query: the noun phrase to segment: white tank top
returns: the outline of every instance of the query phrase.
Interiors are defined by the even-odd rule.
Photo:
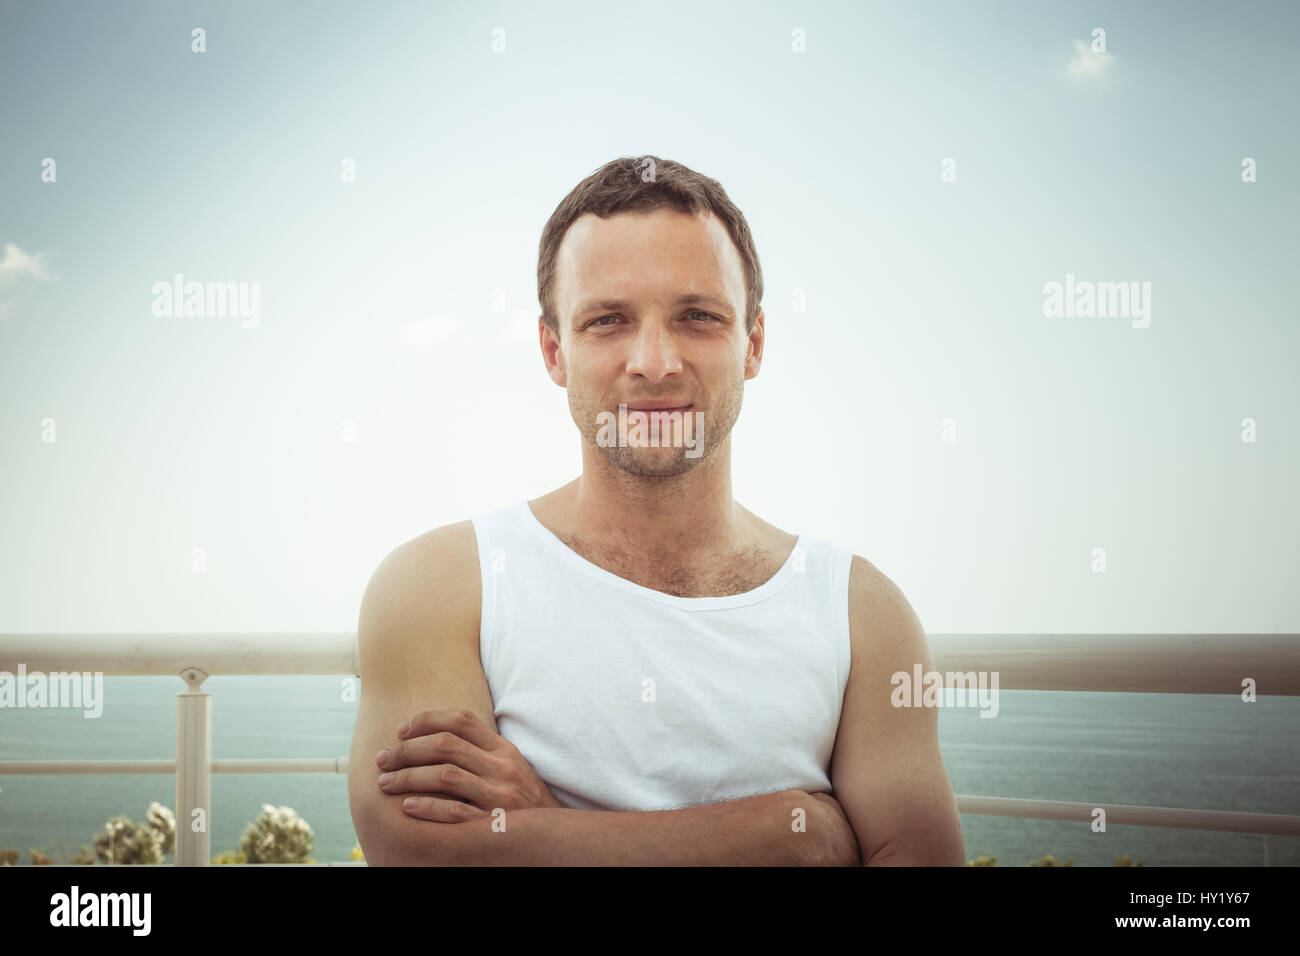
[[[585,560],[546,528],[524,500],[473,518],[482,582],[480,653],[500,734],[515,744],[565,807],[616,811],[674,809],[789,789],[830,792],[829,768],[850,664],[848,581],[852,551],[802,536],[777,574],[752,591],[729,596],[684,598],[643,587]]]

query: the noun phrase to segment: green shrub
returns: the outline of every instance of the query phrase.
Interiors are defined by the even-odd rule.
[[[269,804],[263,804],[263,813],[246,828],[239,847],[247,863],[314,863],[310,856],[314,846],[314,834],[310,826],[289,807],[274,807]]]
[[[94,856],[99,862],[118,864],[159,864],[174,849],[175,823],[172,811],[155,801],[151,803],[144,823],[136,825],[125,815],[116,816],[107,822],[104,831],[94,837]],[[88,848],[83,847],[83,854],[77,861],[88,860]]]

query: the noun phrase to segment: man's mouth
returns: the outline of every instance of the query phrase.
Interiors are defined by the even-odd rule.
[[[690,408],[691,404],[677,405],[662,403],[658,403],[641,402],[634,404],[626,404],[627,411],[661,412],[683,411]]]

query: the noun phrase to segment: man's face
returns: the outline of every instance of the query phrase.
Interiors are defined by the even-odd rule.
[[[572,224],[558,251],[555,292],[560,341],[544,325],[540,337],[552,379],[567,389],[571,412],[583,437],[617,467],[631,474],[666,476],[680,474],[703,462],[728,436],[740,412],[744,382],[758,373],[763,341],[763,318],[760,310],[752,334],[744,330],[746,296],[742,260],[723,224],[713,215],[694,217],[664,208],[650,213],[621,213],[605,219],[586,213]],[[666,402],[687,407],[680,418],[690,417],[697,448],[673,447],[662,432],[659,447],[623,447],[609,441],[611,416],[617,419],[620,403],[627,405],[630,432],[636,405]]]

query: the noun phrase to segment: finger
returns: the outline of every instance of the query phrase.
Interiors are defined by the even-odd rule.
[[[434,822],[453,823],[465,822],[487,816],[488,812],[468,804],[453,800],[442,799],[426,795],[409,797],[403,801],[403,810],[409,816]]]
[[[384,792],[390,794],[412,793],[431,794],[441,793],[460,798],[478,806],[484,806],[492,800],[483,779],[449,763],[431,766],[407,768],[396,771],[383,773],[379,777],[379,788]]]
[[[487,776],[490,772],[490,761],[481,749],[446,731],[399,741],[377,756],[377,764],[381,769],[394,771],[405,767],[445,763],[453,764],[479,776]]]
[[[403,728],[399,728],[397,733],[398,739],[409,739],[414,737],[448,731],[465,741],[483,749],[493,749],[501,739],[471,711],[464,708],[444,708],[427,710],[415,715]]]

